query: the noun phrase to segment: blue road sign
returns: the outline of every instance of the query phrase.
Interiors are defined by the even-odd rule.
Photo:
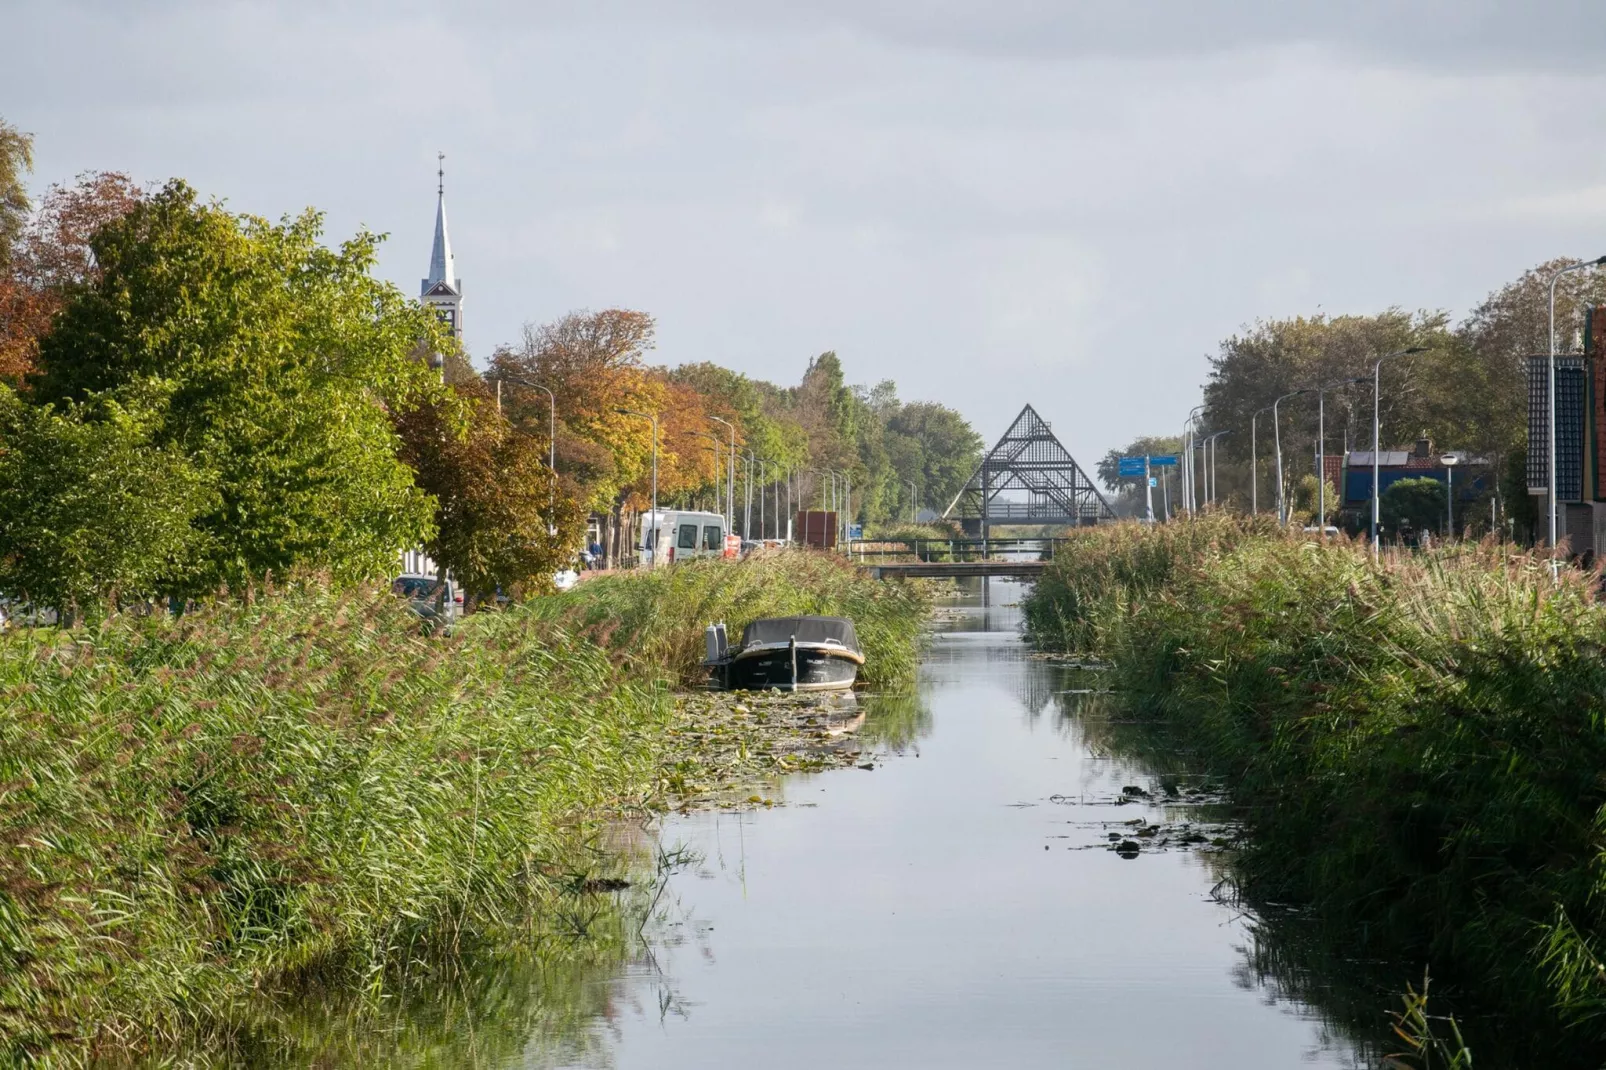
[[[1149,463],[1151,467],[1157,467],[1178,466],[1178,459],[1177,455],[1149,456]]]
[[[1158,486],[1158,479],[1151,476],[1148,480],[1148,484],[1150,488],[1154,488]]]
[[[1122,457],[1119,459],[1118,472],[1119,476],[1126,477],[1143,477],[1146,473],[1145,457]]]

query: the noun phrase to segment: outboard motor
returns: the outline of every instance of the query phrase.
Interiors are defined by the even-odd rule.
[[[728,655],[728,643],[725,622],[708,625],[705,629],[706,663],[710,664],[720,662],[726,659]]]

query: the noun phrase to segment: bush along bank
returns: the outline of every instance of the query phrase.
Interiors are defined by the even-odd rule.
[[[1207,770],[1228,778],[1249,832],[1238,866],[1252,895],[1310,904],[1319,918],[1353,932],[1356,947],[1407,964],[1399,988],[1425,965],[1481,1012],[1518,1031],[1532,1056],[1553,1048],[1558,1064],[1599,1065],[1606,1050],[1606,812],[1606,612],[1595,575],[1566,569],[1554,584],[1546,562],[1491,546],[1456,546],[1430,555],[1371,558],[1361,544],[1312,542],[1252,520],[1216,517],[1148,530],[1133,525],[1088,532],[1056,560],[1027,602],[1028,629],[1041,645],[1105,657],[1125,709],[1186,741]]]
[[[563,935],[578,899],[605,893],[628,862],[596,847],[604,823],[661,810],[681,784],[709,783],[774,769],[766,743],[735,723],[710,733],[686,730],[698,711],[677,700],[661,659],[626,656],[568,632],[542,603],[469,617],[449,638],[420,636],[417,622],[385,590],[332,594],[312,586],[184,616],[114,617],[92,630],[20,629],[0,637],[0,1064],[71,1064],[183,1042],[224,1028],[254,995],[310,983],[384,991],[404,964],[466,948]],[[783,603],[754,594],[742,604],[755,612],[791,611],[819,577],[796,568]],[[888,612],[912,644],[923,604],[888,588]],[[661,632],[682,622],[668,614],[633,633],[640,650],[677,649]],[[676,582],[664,571],[610,581],[613,591]]]

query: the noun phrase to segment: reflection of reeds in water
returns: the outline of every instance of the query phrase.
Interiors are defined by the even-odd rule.
[[[933,723],[930,708],[919,692],[913,691],[870,693],[860,696],[860,704],[865,712],[865,719],[857,737],[867,745],[882,747],[894,753],[902,753],[911,748],[931,732]]]
[[[494,1066],[512,1063],[534,1070],[551,1067],[607,1068],[614,1065],[615,1022],[625,1002],[633,1002],[632,973],[649,974],[661,1009],[681,1002],[657,966],[640,930],[660,910],[660,894],[671,873],[699,860],[684,850],[658,852],[656,869],[640,854],[647,845],[638,839],[631,851],[638,861],[629,887],[615,891],[608,882],[576,876],[571,891],[516,944],[464,948],[455,953],[419,952],[401,975],[377,981],[369,992],[315,986],[281,999],[262,998],[244,1006],[232,1021],[217,1024],[194,1051],[199,1063],[293,1067],[372,1066]],[[182,1065],[185,1053],[171,1052],[170,1056]]]

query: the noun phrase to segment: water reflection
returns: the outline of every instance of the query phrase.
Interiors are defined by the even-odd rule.
[[[872,771],[849,769],[788,780],[785,808],[750,814],[693,814],[668,821],[662,835],[702,852],[704,865],[673,879],[647,935],[662,974],[614,980],[645,1011],[615,1017],[612,1054],[618,1067],[797,1066],[980,1066],[1266,1067],[1355,1065],[1356,1052],[1302,1003],[1246,968],[1255,931],[1250,920],[1210,895],[1221,878],[1210,860],[1188,850],[1145,851],[1129,862],[1106,849],[1110,823],[1167,821],[1164,797],[1123,796],[1123,787],[1158,784],[1148,765],[1095,742],[1079,717],[1085,684],[1072,669],[1028,656],[1018,638],[1018,588],[994,582],[990,606],[961,605],[933,636],[915,696],[867,696],[863,738],[890,755]],[[653,994],[672,979],[681,1014],[658,1015]]]
[[[862,740],[881,757],[872,766],[790,777],[773,793],[786,804],[767,811],[675,815],[658,832],[664,847],[684,847],[697,862],[616,901],[613,936],[562,964],[504,963],[417,987],[382,1014],[350,1015],[336,1003],[296,1025],[297,1043],[264,1061],[290,1065],[558,1067],[863,1067],[1088,1066],[1221,1068],[1352,1067],[1363,1057],[1346,1030],[1327,1026],[1308,1006],[1334,995],[1318,978],[1328,964],[1288,938],[1288,928],[1247,915],[1224,894],[1221,859],[1192,850],[1144,848],[1129,861],[1108,850],[1111,829],[1190,820],[1165,792],[1166,778],[1186,786],[1189,758],[1128,737],[1093,674],[1030,656],[1019,640],[1018,587],[995,582],[987,607],[974,592],[935,629],[914,694],[863,696]]]

